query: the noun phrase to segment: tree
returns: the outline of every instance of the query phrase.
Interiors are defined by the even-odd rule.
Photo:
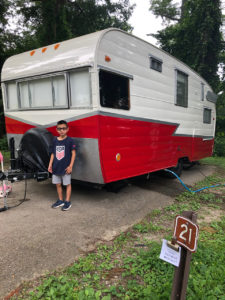
[[[109,27],[117,27],[129,31],[132,27],[128,24],[128,20],[132,13],[134,6],[130,5],[129,0],[122,0],[115,2],[108,0],[87,0],[83,1],[79,0],[17,0],[16,3],[20,14],[21,14],[24,26],[28,24],[28,30],[32,36],[35,44],[41,46],[57,42],[99,30]]]
[[[5,41],[6,31],[7,17],[7,13],[9,8],[9,4],[10,4],[8,0],[2,0],[0,3],[0,70],[1,70],[4,60],[5,62],[6,56]],[[4,122],[3,107],[1,93],[1,87],[0,90],[0,138],[5,132]]]
[[[156,16],[161,16],[166,23],[170,24],[171,21],[176,21],[176,23],[168,26],[154,35],[158,40],[162,48],[187,64],[200,74],[204,78],[215,88],[218,86],[219,78],[217,73],[219,61],[219,55],[222,47],[221,38],[220,27],[222,23],[222,18],[220,6],[220,0],[183,0],[180,7],[179,7],[172,3],[172,0],[152,0],[150,8]]]
[[[7,17],[7,13],[9,8],[9,4],[10,4],[8,0],[2,0],[0,3],[0,70],[5,59],[5,37],[6,33]]]

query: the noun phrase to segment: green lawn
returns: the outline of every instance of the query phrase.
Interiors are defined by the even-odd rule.
[[[211,157],[203,159],[200,162],[204,163],[202,164],[215,165],[221,167],[224,169],[225,169],[225,157]]]

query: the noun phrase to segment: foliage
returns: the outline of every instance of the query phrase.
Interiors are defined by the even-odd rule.
[[[23,20],[23,25],[29,24],[29,29],[35,46],[37,45],[41,46],[50,44],[71,38],[107,28],[110,27],[116,27],[127,31],[131,30],[131,26],[128,24],[128,20],[132,13],[134,6],[130,5],[129,0],[122,0],[116,1],[106,0],[102,1],[98,0],[92,0],[82,1],[78,0],[74,1],[68,0],[51,0],[45,1],[17,0],[16,3]]]
[[[4,41],[5,35],[6,30],[5,29],[7,22],[7,13],[9,6],[9,1],[7,0],[2,0],[0,3],[0,70],[4,59],[5,53]]]
[[[4,136],[4,137],[0,139],[0,151],[7,151],[8,149],[8,145],[6,136]]]
[[[221,81],[219,85],[218,90],[223,93],[218,97],[216,107],[217,116],[216,127],[216,133],[218,137],[222,137],[225,138],[225,76],[225,68],[224,70],[223,77],[223,81]],[[225,65],[225,56],[224,58],[224,67]]]
[[[219,80],[217,72],[219,60],[219,55],[222,48],[221,40],[220,27],[222,23],[222,17],[220,7],[220,0],[210,1],[212,0],[187,0],[182,2],[183,4],[180,9],[182,12],[181,17],[177,23],[169,26],[154,35],[158,40],[162,48],[166,51],[183,61],[197,72],[215,88],[217,87]],[[162,9],[166,2],[170,7],[172,2],[170,1],[158,0],[152,2],[151,10],[158,15],[163,12],[159,8]],[[162,19],[166,16],[162,14]],[[157,6],[158,9],[156,13]]]
[[[217,156],[225,157],[225,134],[222,135],[224,136],[219,136],[215,137],[214,151],[214,155]]]
[[[3,106],[3,102],[0,96],[0,139],[2,138],[5,133],[4,119]]]
[[[151,0],[150,3],[151,4],[150,9],[156,16],[157,17],[161,17],[165,23],[167,20],[168,24],[171,20],[174,21],[179,21],[180,19],[180,10],[177,3],[173,3],[172,0]],[[183,5],[180,6],[183,7]]]
[[[223,157],[213,157],[205,158],[201,160],[201,163],[211,165],[215,165],[220,167],[224,169],[225,171],[225,156]]]

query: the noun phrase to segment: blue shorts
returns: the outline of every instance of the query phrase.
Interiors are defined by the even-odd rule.
[[[66,186],[67,185],[71,184],[71,174],[59,175],[54,175],[53,173],[52,178],[52,183],[55,184],[61,184],[61,183]]]

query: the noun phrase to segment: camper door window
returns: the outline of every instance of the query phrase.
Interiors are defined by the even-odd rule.
[[[109,108],[113,108],[129,110],[129,78],[113,73],[101,70],[100,71],[99,75],[100,93],[100,100],[101,106]]]
[[[176,105],[184,107],[188,107],[188,75],[178,70],[176,70]]]

